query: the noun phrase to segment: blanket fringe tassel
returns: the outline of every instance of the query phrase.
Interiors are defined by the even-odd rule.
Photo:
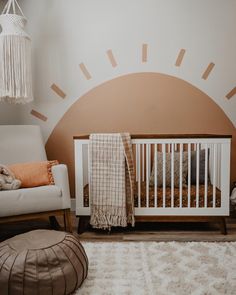
[[[123,216],[116,213],[114,214],[110,214],[106,212],[106,213],[99,211],[96,210],[95,212],[97,212],[95,214],[91,214],[90,223],[91,224],[93,228],[104,229],[106,229],[111,230],[111,226],[115,226],[126,227],[128,222],[127,217],[128,216]]]

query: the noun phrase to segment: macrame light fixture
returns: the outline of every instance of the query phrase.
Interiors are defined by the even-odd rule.
[[[8,1],[0,17],[0,24],[2,31],[0,34],[0,101],[6,101],[12,103],[26,103],[33,100],[32,84],[31,61],[31,41],[29,35],[24,30],[27,21],[17,1],[15,0],[8,0]]]

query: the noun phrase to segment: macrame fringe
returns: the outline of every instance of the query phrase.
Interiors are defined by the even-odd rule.
[[[5,35],[0,37],[0,101],[4,101],[15,104],[20,103],[22,104],[30,102],[33,100],[32,82],[31,63],[31,43],[30,39],[21,36],[13,35]]]

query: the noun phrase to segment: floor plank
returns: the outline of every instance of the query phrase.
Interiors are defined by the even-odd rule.
[[[135,228],[121,229],[113,229],[110,233],[99,230],[89,229],[85,232],[79,235],[80,239],[86,241],[155,241],[179,241],[183,242],[190,241],[204,241],[213,242],[236,241],[236,220],[235,216],[227,219],[227,226],[228,234],[223,236],[220,232],[218,224],[210,223],[157,223],[149,222],[143,223],[136,223]],[[72,215],[73,220],[73,224],[77,224],[79,219]]]
[[[219,230],[218,224],[209,223],[156,223],[152,222],[148,223],[136,223],[135,228],[130,228],[124,229],[122,228],[114,229],[110,232],[99,230],[95,230],[90,228],[82,234],[78,235],[77,233],[78,219],[72,211],[71,215],[74,235],[75,234],[79,236],[80,240],[87,241],[132,241],[178,241],[182,242],[193,241],[204,241],[213,242],[236,241],[236,216],[232,216],[231,218],[227,218],[227,225],[228,235],[222,235]],[[41,218],[40,220],[24,221],[16,223],[2,224],[0,226],[0,241],[1,241],[21,233],[36,229],[50,229],[49,221]],[[63,231],[63,219],[58,217],[58,221],[61,227]]]

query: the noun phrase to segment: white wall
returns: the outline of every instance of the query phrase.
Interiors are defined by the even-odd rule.
[[[198,87],[210,96],[224,111],[236,127],[236,96],[229,100],[224,97],[236,85],[236,19],[235,15],[236,7],[236,0],[130,0],[39,0],[24,0],[19,1],[28,19],[28,30],[32,37],[33,44],[35,101],[29,105],[21,107],[22,123],[41,124],[46,139],[57,123],[72,103],[89,90],[105,81],[121,75],[133,72],[151,71],[160,72],[179,77]],[[50,88],[52,83],[56,83],[67,95],[64,100],[57,96]],[[112,49],[119,66],[112,68],[106,55],[107,49]],[[175,61],[181,47],[187,50],[181,67],[175,67]],[[148,63],[141,63],[141,50],[143,42],[148,44]],[[214,62],[215,66],[207,81],[200,78],[210,62]],[[92,80],[86,80],[79,68],[81,61],[86,65],[92,76]],[[29,114],[32,108],[44,114],[48,119],[45,123]],[[13,114],[16,115],[13,109],[6,109]]]
[[[0,125],[9,124],[9,125],[20,124],[21,120],[21,112],[19,107],[17,106],[8,104],[4,102],[0,102]],[[0,1],[0,11],[2,11],[4,3],[4,1]]]
[[[21,109],[18,106],[6,104],[7,103],[1,103],[0,101],[0,125],[13,125],[22,124],[20,123],[24,120],[21,115],[22,115]]]

